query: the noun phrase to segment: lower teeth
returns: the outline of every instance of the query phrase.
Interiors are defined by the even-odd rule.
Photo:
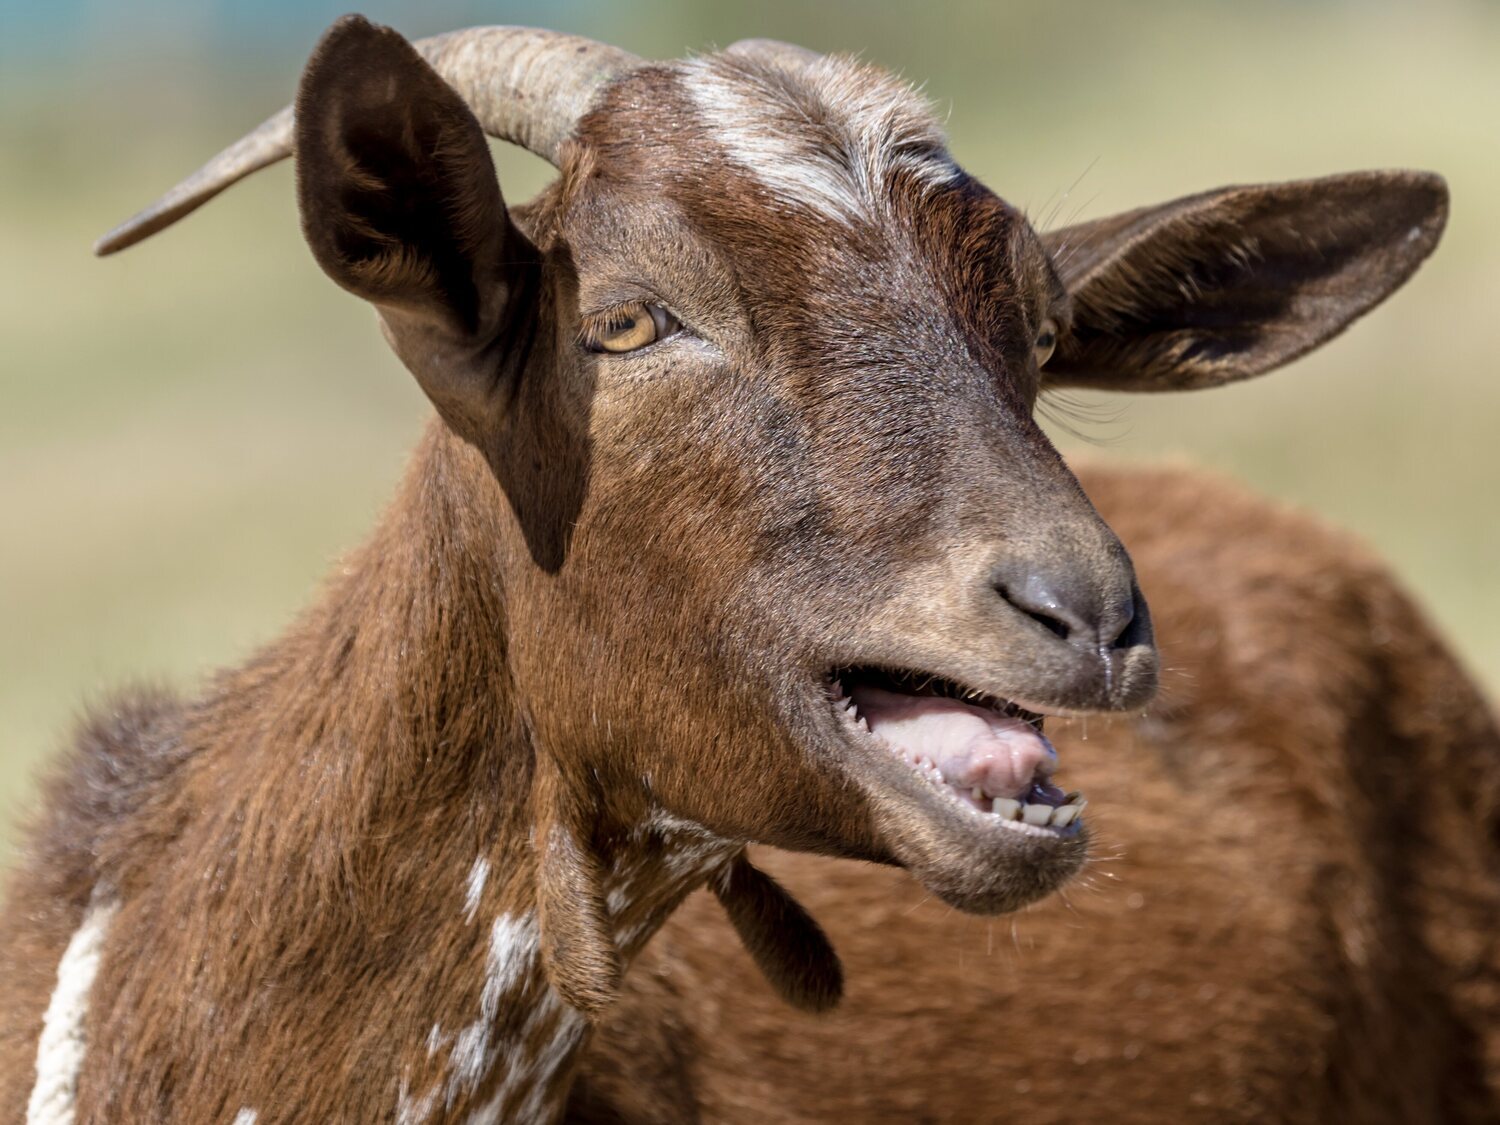
[[[1086,803],[1074,792],[1066,804],[1059,806],[1025,803],[1009,798],[994,798],[992,806],[992,813],[1003,820],[1021,822],[1035,826],[1067,827],[1082,813]]]

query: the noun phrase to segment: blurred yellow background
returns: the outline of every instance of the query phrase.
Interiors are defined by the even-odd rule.
[[[125,682],[184,684],[274,636],[336,558],[373,522],[429,409],[379,340],[369,311],[325,281],[300,243],[288,165],[254,177],[176,228],[110,261],[92,260],[90,241],[289,99],[304,55],[343,4],[153,0],[130,4],[0,0],[0,666],[0,862],[6,858],[38,764],[61,744],[79,707]],[[1192,458],[1358,531],[1391,560],[1490,689],[1500,683],[1500,283],[1500,5],[1492,2],[1161,2],[929,0],[925,3],[596,0],[479,3],[372,3],[365,12],[413,37],[476,23],[533,23],[589,34],[658,58],[760,34],[861,54],[921,82],[946,110],[956,158],[1040,223],[1056,225],[1211,187],[1382,166],[1429,168],[1447,175],[1455,202],[1448,234],[1433,260],[1385,306],[1321,352],[1259,382],[1199,395],[1087,399],[1096,421],[1072,424],[1106,447],[1091,456]],[[536,159],[497,151],[506,195],[527,198],[548,175]]]

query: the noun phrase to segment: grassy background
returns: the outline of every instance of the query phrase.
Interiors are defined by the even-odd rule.
[[[129,680],[182,683],[274,636],[340,552],[357,541],[389,492],[428,408],[379,341],[368,311],[322,279],[297,237],[289,167],[262,173],[172,231],[108,262],[89,258],[90,241],[287,99],[306,51],[340,5],[156,0],[129,6],[0,1],[0,609],[0,862],[40,761],[59,745],[81,703]],[[373,4],[367,11],[415,36],[476,22],[534,22],[585,32],[657,57],[757,34],[863,53],[920,81],[947,108],[954,152],[963,163],[1040,220],[1083,219],[1212,186],[1383,166],[1427,167],[1448,175],[1455,200],[1450,230],[1435,259],[1384,308],[1325,350],[1263,381],[1198,396],[1088,400],[1104,420],[1082,428],[1118,458],[1192,457],[1355,529],[1386,553],[1490,687],[1500,684],[1500,436],[1500,284],[1500,7],[1492,3],[1143,3],[966,0],[725,3],[496,3]],[[546,169],[528,156],[499,153],[506,193],[523,199],[545,180]]]

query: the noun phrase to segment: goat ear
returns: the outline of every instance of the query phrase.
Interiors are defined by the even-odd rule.
[[[750,955],[770,984],[793,1006],[818,1013],[833,1008],[842,997],[843,978],[840,960],[820,926],[776,881],[752,865],[741,850],[709,882]]]
[[[1448,192],[1442,178],[1418,171],[1356,173],[1266,186],[1231,187],[1053,232],[1043,239],[1072,298],[1073,316],[1043,374],[1048,385],[1140,391],[1193,389],[1229,383],[1274,369],[1330,339],[1404,283],[1436,245],[1447,218]]]
[[[304,235],[319,264],[337,284],[377,306],[390,343],[450,425],[475,442],[494,423],[508,358],[524,352],[526,334],[533,331],[541,266],[537,252],[510,219],[499,189],[483,130],[464,102],[399,34],[353,15],[334,23],[315,50],[301,78],[295,109],[298,195]]]

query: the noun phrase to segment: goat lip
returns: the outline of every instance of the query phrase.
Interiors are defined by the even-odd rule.
[[[876,747],[887,760],[900,763],[919,784],[916,793],[932,792],[944,807],[964,815],[974,830],[1059,839],[1074,837],[1082,831],[1082,801],[1050,784],[1058,756],[1041,731],[1043,717],[1010,703],[947,685],[949,691],[932,691],[930,677],[908,677],[906,682],[919,682],[918,690],[903,693],[888,675],[879,685],[850,676],[848,686],[836,676],[829,681],[829,697],[847,735],[864,752]]]

